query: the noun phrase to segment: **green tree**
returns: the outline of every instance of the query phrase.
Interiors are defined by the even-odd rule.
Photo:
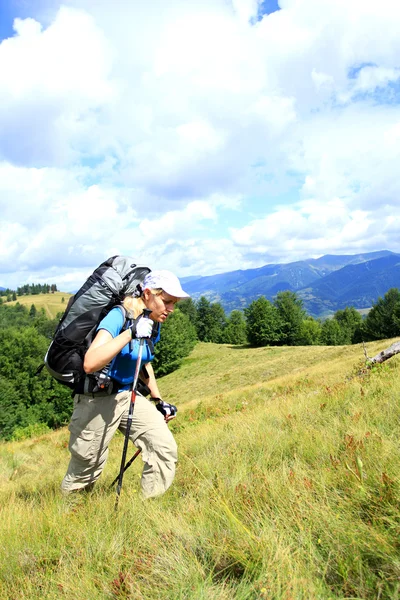
[[[27,424],[26,413],[23,399],[16,388],[13,382],[0,375],[0,438],[9,439],[17,426],[24,426]]]
[[[32,318],[35,318],[37,314],[37,310],[35,305],[33,304],[32,304],[29,312],[29,316]]]
[[[327,345],[332,346],[345,344],[345,334],[337,320],[332,318],[326,320],[323,324],[321,330],[321,334],[320,339],[322,345]]]
[[[28,313],[27,308],[18,302],[13,306],[8,306],[4,304],[0,306],[0,328],[4,328],[14,326],[20,326],[31,325]]]
[[[209,341],[216,343],[223,343],[224,334],[224,330],[226,325],[226,317],[224,309],[220,303],[212,303],[210,308],[209,319],[209,326],[208,335]]]
[[[51,427],[56,427],[66,423],[72,413],[72,403],[70,390],[61,385],[44,369],[40,375],[36,375],[37,369],[42,362],[48,347],[48,341],[31,323],[29,326],[21,327],[10,326],[6,327],[0,327],[0,377],[3,384],[5,380],[8,384],[1,387],[7,391],[6,398],[3,391],[1,396],[2,408],[0,419],[0,436],[8,437],[16,427],[23,427],[36,423],[44,423]],[[29,318],[25,311],[22,315]]]
[[[195,302],[190,298],[182,300],[181,300],[178,305],[179,309],[182,313],[187,315],[191,323],[196,326],[197,320],[197,310]]]
[[[226,322],[226,325],[223,331],[223,342],[228,344],[237,345],[243,345],[247,343],[246,326],[246,321],[243,312],[239,310],[233,310]]]
[[[288,291],[282,291],[277,294],[274,304],[278,311],[281,322],[281,343],[287,345],[293,346],[299,344],[301,339],[301,334],[302,322],[306,317],[306,313],[303,307],[302,300],[298,298],[294,292]]]
[[[393,313],[393,318],[394,324],[400,331],[400,303],[395,305]]]
[[[196,326],[197,332],[197,336],[200,341],[208,341],[209,314],[211,305],[210,301],[202,295],[196,304],[197,315]]]
[[[196,331],[194,326],[190,321],[188,316],[182,312],[177,307],[174,312],[169,316],[167,320],[162,326],[160,340],[155,346],[155,357],[153,363],[154,369],[157,376],[163,376],[177,369],[181,364],[184,358],[191,352],[195,345],[197,340]]]
[[[317,345],[320,343],[321,333],[321,323],[310,316],[305,319],[302,322],[298,339],[299,345]]]
[[[397,288],[390,288],[383,298],[379,296],[378,300],[370,310],[363,324],[363,331],[365,338],[370,340],[379,339],[385,339],[395,337],[400,335],[399,319],[400,311],[400,290]]]
[[[342,332],[342,344],[352,344],[361,341],[361,336],[362,316],[352,305],[351,307],[347,307],[343,310],[338,310],[333,317],[340,325]]]
[[[244,311],[246,319],[246,330],[248,342],[253,346],[259,346],[276,345],[281,343],[281,319],[277,308],[268,300],[263,295],[251,303]]]
[[[202,296],[197,303],[197,318],[196,323],[198,340],[206,342],[222,343],[223,337],[223,332],[226,322],[226,318],[224,310],[220,303],[212,303],[206,298]]]

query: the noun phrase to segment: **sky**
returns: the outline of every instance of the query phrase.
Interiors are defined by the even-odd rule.
[[[75,290],[105,258],[123,253],[154,269],[170,269],[180,277],[206,275],[333,254],[352,254],[385,249],[400,253],[400,3],[396,0],[215,0],[51,0],[0,0],[0,286],[15,288],[28,282],[55,283],[63,291]]]

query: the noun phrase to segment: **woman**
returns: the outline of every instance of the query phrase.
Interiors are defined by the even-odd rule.
[[[119,306],[111,310],[98,326],[97,333],[85,356],[84,369],[87,374],[98,372],[110,363],[109,374],[113,383],[113,393],[77,394],[74,399],[74,410],[69,427],[70,433],[69,449],[71,453],[71,459],[61,487],[64,493],[90,488],[100,476],[107,460],[109,444],[117,429],[125,433],[140,338],[151,338],[155,323],[162,324],[173,311],[176,304],[180,299],[190,297],[183,290],[177,277],[171,271],[151,271],[143,281],[140,297],[128,297],[122,302],[129,318],[133,319],[133,325],[124,330],[125,316]],[[140,449],[144,465],[141,482],[144,498],[155,497],[165,492],[173,481],[177,459],[177,445],[166,423],[175,416],[168,409],[169,405],[163,403],[151,363],[154,357],[152,344],[145,340],[143,348],[142,362],[146,368],[146,382],[152,397],[160,402],[157,406],[142,395],[137,393],[129,439]],[[148,318],[142,316],[144,309],[152,310]]]

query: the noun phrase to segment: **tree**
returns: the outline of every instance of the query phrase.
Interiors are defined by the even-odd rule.
[[[208,341],[216,343],[223,343],[224,330],[226,325],[226,317],[224,309],[220,303],[212,303],[210,308],[209,319]]]
[[[232,312],[227,320],[226,325],[223,332],[223,342],[228,344],[237,345],[242,345],[247,343],[246,328],[246,323],[243,312],[239,310],[234,310]]]
[[[351,307],[347,307],[343,310],[338,310],[333,317],[340,325],[342,332],[342,344],[352,344],[361,341],[361,336],[362,316],[352,305]]]
[[[306,313],[303,307],[302,300],[298,298],[294,292],[288,291],[283,291],[278,293],[274,302],[279,314],[281,322],[281,344],[289,345],[291,346],[300,344],[301,329],[303,320],[306,318]]]
[[[36,305],[32,304],[29,312],[29,316],[32,318],[35,318],[37,313]]]
[[[199,340],[206,342],[222,343],[223,337],[223,330],[225,326],[226,320],[224,309],[220,303],[212,303],[206,298],[203,295],[199,300],[196,306],[197,310],[197,318],[196,322],[197,328],[197,335]]]
[[[18,326],[32,325],[31,324],[28,313],[27,308],[18,302],[13,306],[8,306],[4,304],[0,306],[0,329],[13,326],[19,327]]]
[[[197,318],[197,312],[196,305],[192,299],[188,297],[188,299],[181,300],[178,305],[179,309],[182,313],[187,315],[191,323],[196,326]]]
[[[244,311],[246,318],[246,327],[247,339],[252,346],[257,346],[278,345],[281,341],[281,319],[277,308],[263,296],[251,303]]]
[[[198,339],[201,341],[210,341],[207,339],[208,335],[208,330],[209,316],[210,308],[211,304],[209,300],[202,295],[196,304],[197,313],[197,317],[196,326]]]
[[[29,326],[21,327],[9,326],[0,328],[0,386],[2,390],[0,397],[0,403],[2,407],[0,414],[0,437],[10,437],[16,427],[23,427],[36,423],[44,423],[52,428],[65,424],[68,420],[72,412],[72,403],[70,390],[61,385],[44,369],[40,375],[36,374],[38,367],[42,362],[48,346],[48,340],[37,331],[30,320]],[[19,314],[29,319],[26,311]],[[15,310],[8,312],[15,315],[19,312]]]
[[[177,369],[181,364],[183,360],[192,350],[196,343],[196,331],[194,325],[190,321],[188,316],[182,312],[177,307],[174,312],[169,316],[167,320],[162,326],[160,340],[155,346],[155,357],[153,363],[155,372],[157,376],[163,376]]]
[[[328,345],[332,346],[345,344],[345,340],[344,333],[337,320],[333,318],[325,320],[322,326],[320,339],[322,345]]]
[[[298,339],[299,345],[317,345],[320,343],[321,331],[321,323],[310,316],[305,319],[302,322]]]
[[[379,296],[378,300],[368,313],[363,325],[363,332],[366,338],[370,340],[391,338],[400,335],[399,317],[400,313],[400,290],[396,288],[390,288],[383,298]]]
[[[13,382],[0,375],[0,438],[9,439],[17,426],[22,426],[26,425],[26,412],[23,400],[14,385]]]

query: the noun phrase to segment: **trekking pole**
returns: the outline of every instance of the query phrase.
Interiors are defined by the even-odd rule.
[[[124,469],[124,473],[130,467],[133,462],[141,452],[141,449],[139,448],[128,462],[125,464]],[[116,478],[114,480],[110,485],[110,489],[111,488],[116,484],[119,479],[119,473]]]
[[[122,488],[123,476],[126,469],[125,464],[129,439],[130,432],[133,416],[134,408],[136,397],[136,390],[141,364],[144,342],[144,338],[140,338],[139,348],[134,377],[132,388],[131,398],[128,415],[127,426],[125,434],[124,444],[121,462],[120,471],[118,477],[117,493],[115,505],[115,511],[117,508],[121,490]],[[146,308],[144,311],[144,317],[148,318],[152,311]]]

